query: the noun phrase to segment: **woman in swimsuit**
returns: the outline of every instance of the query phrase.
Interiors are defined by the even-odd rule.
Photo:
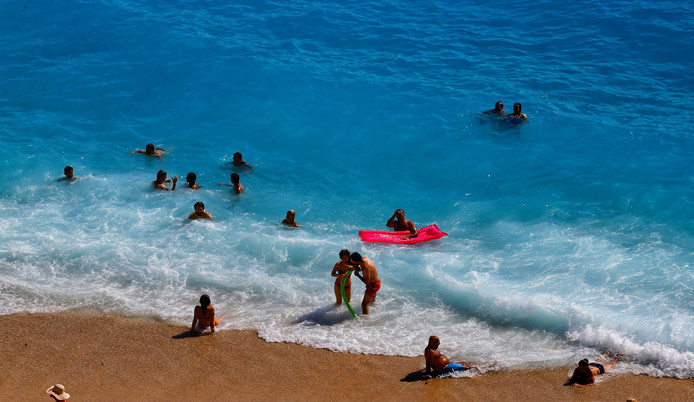
[[[200,334],[210,329],[211,333],[215,333],[215,326],[219,325],[221,319],[215,317],[215,312],[214,308],[211,304],[210,298],[207,294],[203,294],[200,298],[200,306],[196,306],[194,310],[194,316],[190,331]]]
[[[342,302],[341,286],[342,280],[347,272],[354,267],[349,264],[350,251],[344,249],[339,252],[340,262],[336,263],[332,271],[331,276],[336,278],[334,286],[334,290],[336,298],[336,305],[340,305]],[[348,275],[344,285],[346,299],[347,303],[351,301],[351,275]]]

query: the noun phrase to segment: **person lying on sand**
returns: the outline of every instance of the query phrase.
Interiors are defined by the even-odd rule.
[[[152,156],[157,157],[163,160],[163,158],[162,154],[166,152],[164,149],[159,148],[155,149],[154,145],[150,143],[151,144],[147,144],[145,150],[141,150],[139,149],[130,153],[130,155],[135,154],[145,154],[149,156]]]
[[[465,362],[452,363],[445,355],[441,354],[438,348],[440,341],[437,336],[430,336],[428,345],[425,349],[424,353],[426,362],[426,374],[430,376],[432,372],[437,375],[445,374],[460,371],[474,370],[479,371],[478,367],[473,366],[469,363]]]
[[[610,349],[596,359],[596,362],[590,363],[587,358],[580,361],[575,369],[572,376],[565,385],[571,385],[575,384],[580,385],[591,385],[595,383],[595,377],[598,375],[603,374],[617,363],[620,359],[622,355],[621,353],[614,354]]]

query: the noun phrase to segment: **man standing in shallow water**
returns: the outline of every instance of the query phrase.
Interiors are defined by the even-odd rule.
[[[377,291],[381,288],[381,282],[379,278],[377,268],[371,259],[361,256],[359,253],[355,252],[351,254],[350,259],[351,263],[357,266],[354,273],[366,286],[366,288],[361,306],[363,315],[369,315],[369,305],[375,301]],[[358,272],[361,271],[362,275]]]

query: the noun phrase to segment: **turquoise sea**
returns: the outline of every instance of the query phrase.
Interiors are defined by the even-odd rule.
[[[269,342],[291,342],[344,352],[420,356],[430,335],[440,336],[442,352],[453,360],[497,361],[502,368],[567,366],[608,348],[626,353],[615,371],[694,379],[694,180],[693,155],[694,3],[670,1],[503,2],[495,1],[241,1],[225,4],[209,1],[114,0],[48,1],[1,3],[0,12],[0,314],[59,311],[76,308],[150,318],[189,326],[200,293],[208,293],[224,320],[221,329],[255,329]],[[375,260],[383,285],[370,316],[353,320],[344,306],[334,307],[332,267],[344,247]],[[449,237],[414,246],[361,243],[358,229],[382,229],[395,208],[403,208],[419,228],[435,222]],[[500,99],[509,111],[519,101],[529,118],[525,125],[513,126],[479,115]],[[254,169],[240,172],[246,191],[238,197],[216,183],[229,183],[232,153],[241,152]],[[177,192],[154,192],[150,184],[160,168],[181,178]],[[168,150],[163,160],[129,153],[149,143]],[[214,222],[187,221],[196,201],[203,201]],[[288,209],[295,209],[301,228],[288,230],[279,224]],[[77,182],[57,182],[66,164],[74,167]],[[201,190],[186,189],[182,178],[196,171]],[[355,279],[353,304],[358,312],[364,285]]]

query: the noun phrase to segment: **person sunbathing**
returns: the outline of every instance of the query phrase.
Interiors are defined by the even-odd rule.
[[[210,297],[206,294],[202,294],[199,300],[200,306],[196,306],[194,310],[194,316],[190,331],[199,334],[205,333],[209,330],[213,334],[215,331],[215,326],[219,325],[221,319],[215,317],[215,309],[211,304]]]
[[[609,350],[597,358],[595,362],[589,363],[588,359],[582,359],[578,364],[574,371],[572,376],[565,385],[571,385],[575,384],[580,385],[591,385],[595,383],[595,377],[598,375],[603,374],[610,369],[619,361],[622,356],[621,353],[614,354],[611,350]]]

